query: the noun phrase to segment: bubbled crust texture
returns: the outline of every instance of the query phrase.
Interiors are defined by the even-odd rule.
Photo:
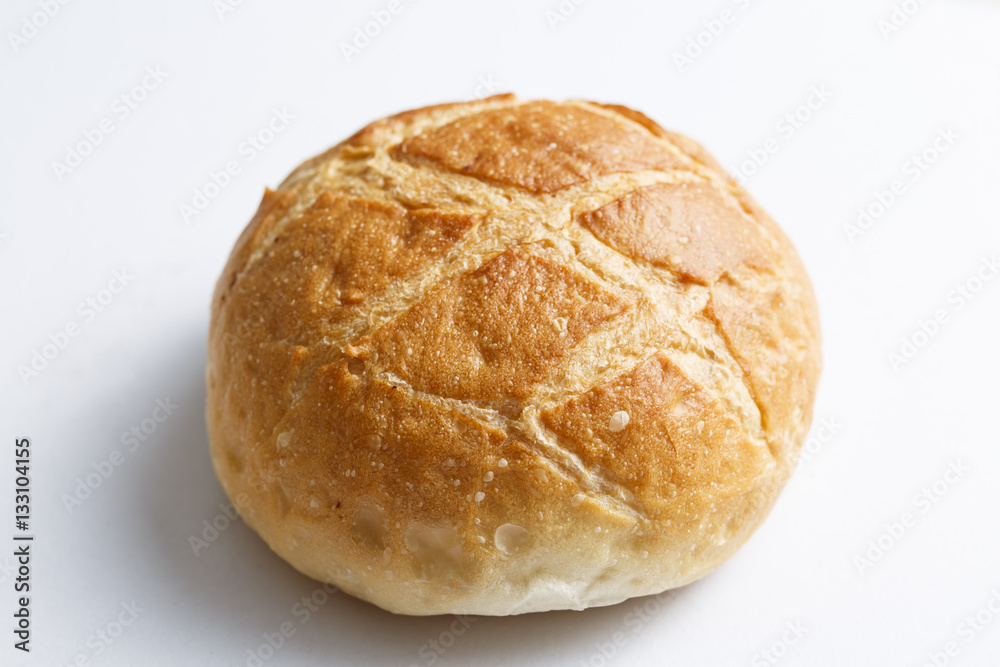
[[[693,582],[730,556],[763,520],[788,477],[809,424],[820,363],[817,305],[795,250],[775,224],[699,145],[624,107],[580,102],[524,102],[504,96],[410,111],[374,123],[296,170],[276,191],[267,191],[257,214],[238,241],[214,294],[207,375],[211,453],[218,476],[250,525],[295,568],[394,612],[508,614],[609,604]]]

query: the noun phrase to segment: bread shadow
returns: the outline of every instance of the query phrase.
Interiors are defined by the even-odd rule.
[[[187,651],[203,655],[205,664],[268,665],[384,664],[389,665],[517,665],[536,662],[546,664],[604,664],[607,651],[621,652],[651,618],[648,611],[668,606],[669,601],[652,598],[578,612],[562,611],[508,617],[398,616],[337,591],[327,595],[321,583],[302,575],[281,559],[242,520],[231,518],[227,499],[211,467],[204,416],[204,345],[200,336],[175,350],[175,361],[167,371],[174,379],[183,376],[183,394],[176,402],[187,407],[162,424],[165,432],[143,464],[143,482],[136,505],[144,534],[134,536],[142,567],[148,569],[155,606],[166,628],[185,628],[185,636],[171,639],[187,643]]]

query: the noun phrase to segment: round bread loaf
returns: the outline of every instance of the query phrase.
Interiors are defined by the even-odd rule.
[[[233,251],[214,294],[207,366],[207,419],[215,471],[247,523],[296,569],[391,611],[409,614],[508,614],[609,604],[687,584],[715,568],[743,544],[768,513],[792,470],[809,423],[820,366],[820,334],[815,296],[795,250],[774,222],[698,144],[625,107],[584,102],[522,101],[508,95],[409,111],[376,122],[295,170],[276,191],[269,191]]]

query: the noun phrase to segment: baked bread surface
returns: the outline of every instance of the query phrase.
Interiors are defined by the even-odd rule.
[[[508,96],[418,109],[377,121],[294,171],[277,190],[267,191],[256,215],[237,242],[213,295],[207,371],[207,419],[215,471],[244,518],[276,552],[301,571],[396,613],[508,614],[603,605],[684,585],[706,574],[735,552],[763,520],[790,475],[809,426],[821,361],[817,303],[795,250],[776,224],[698,144],[623,106],[578,102],[523,101]]]

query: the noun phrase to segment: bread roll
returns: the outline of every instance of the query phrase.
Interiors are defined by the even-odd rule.
[[[238,240],[214,293],[207,365],[207,417],[214,469],[230,498],[239,498],[243,517],[277,553],[302,572],[393,612],[420,615],[451,613],[498,615],[606,605],[688,584],[733,555],[766,516],[793,469],[809,423],[820,366],[820,335],[815,298],[796,251],[773,221],[698,144],[625,107],[584,102],[521,101],[510,95],[409,111],[378,121],[296,169],[276,191],[267,190],[257,214]]]

